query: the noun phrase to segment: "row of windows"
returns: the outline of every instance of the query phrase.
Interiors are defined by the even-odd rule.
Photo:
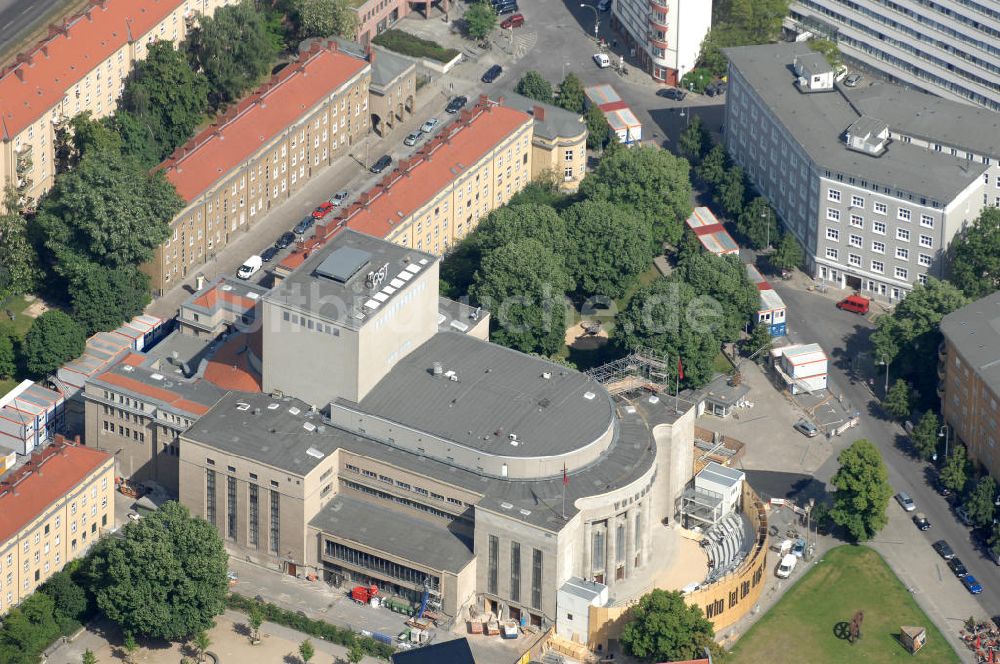
[[[132,429],[123,425],[119,424],[117,426],[117,434],[125,438],[133,438],[136,442],[145,443],[145,433],[137,429]],[[112,433],[116,433],[116,425],[112,422],[105,420],[102,423],[104,432]]]
[[[471,504],[463,502],[462,500],[450,496],[446,497],[440,494],[434,492],[430,492],[426,489],[418,486],[411,486],[410,484],[386,475],[379,474],[366,469],[362,469],[355,465],[351,464],[346,464],[346,469],[351,472],[360,474],[373,479],[377,479],[381,482],[408,491],[412,491],[423,496],[428,496],[437,500],[458,506],[471,507]]]
[[[327,556],[361,568],[375,572],[381,575],[419,587],[426,585],[433,590],[440,589],[440,578],[434,575],[426,573],[398,563],[393,562],[372,554],[361,552],[337,542],[325,540],[324,545],[324,552]]]
[[[521,590],[521,544],[512,540],[510,548],[510,601],[520,602]],[[487,586],[488,592],[494,595],[498,595],[499,560],[499,538],[495,535],[488,535],[488,563]],[[541,592],[543,551],[532,547],[531,574],[530,606],[537,609],[541,608]]]
[[[912,210],[900,206],[897,210],[897,219],[906,222],[911,222],[913,217]],[[851,194],[851,208],[861,209],[865,209],[865,199],[862,195]],[[921,212],[920,217],[921,227],[934,228],[934,220],[933,216]],[[842,201],[842,195],[840,191],[832,188],[827,190],[827,200],[838,203]],[[881,201],[874,201],[873,206],[873,210],[876,214],[883,215],[887,215],[887,204]],[[839,221],[840,217],[840,211],[833,208],[827,208],[827,218]]]
[[[881,274],[885,274],[885,265],[883,261],[879,260],[872,260],[870,264],[870,270],[875,273]],[[908,280],[909,275],[907,268],[896,266],[894,269],[894,278],[901,280]],[[848,262],[851,266],[862,267],[863,262],[861,256],[854,254],[849,254],[848,258]],[[839,260],[839,251],[835,248],[827,248],[825,253],[827,258],[834,260]]]
[[[909,242],[911,238],[911,234],[909,230],[904,228],[896,228],[896,240],[903,242]],[[832,227],[826,227],[826,239],[837,242],[840,240],[840,229]],[[920,247],[933,248],[934,244],[934,240],[932,236],[920,234],[919,239]],[[862,243],[862,238],[858,235],[850,234],[850,243],[854,246],[860,247]],[[876,240],[872,242],[874,251],[877,244],[880,248],[884,253],[884,242]],[[880,229],[873,228],[873,231],[881,235],[885,235],[884,226]]]
[[[370,496],[376,497],[382,500],[391,501],[409,508],[424,512],[433,516],[451,521],[464,518],[411,499],[387,493],[371,487],[341,478],[340,482],[342,486],[355,490]]]
[[[313,330],[333,336],[340,336],[340,331],[338,327],[309,319],[303,316],[284,311],[282,320],[309,330]]]

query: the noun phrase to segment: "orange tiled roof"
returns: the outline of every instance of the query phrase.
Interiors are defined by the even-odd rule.
[[[315,43],[312,50],[300,56],[301,60],[288,66],[252,94],[227,111],[217,122],[174,152],[161,166],[183,199],[188,203],[209,188],[222,176],[250,157],[275,136],[368,65],[366,61],[337,51],[336,42],[331,41],[326,48]]]
[[[260,352],[259,343],[255,343],[254,337],[260,337],[259,332],[249,339],[244,335],[235,335],[216,351],[213,357],[208,363],[203,378],[223,389],[257,393],[262,391],[262,385],[260,376],[250,365],[246,352],[240,352],[245,346],[249,345],[259,357]]]
[[[246,311],[254,308],[258,301],[238,294],[234,292],[222,290],[222,282],[194,300],[193,304],[204,308],[208,310],[215,310],[219,305],[220,300],[227,302],[232,305],[237,309]]]
[[[92,0],[91,5],[83,12],[67,19],[61,24],[50,27],[49,36],[18,56],[13,65],[4,69],[0,78],[0,118],[3,122],[3,139],[10,139],[41,118],[67,94],[83,77],[125,45],[142,36],[182,4],[182,0]]]
[[[346,220],[349,228],[380,238],[386,237],[396,225],[432,199],[461,173],[473,165],[522,125],[533,121],[530,115],[509,107],[491,104],[485,108],[478,107],[472,111],[471,119],[463,122],[464,115],[451,125],[416,155],[417,162],[409,167],[404,174],[394,171],[368,194],[375,195],[367,206]]]
[[[0,542],[4,542],[23,528],[62,496],[76,486],[111,456],[107,453],[88,447],[59,443],[34,456],[29,464],[12,474],[0,487]]]
[[[175,393],[165,389],[152,386],[137,380],[110,371],[101,375],[101,380],[108,383],[148,397],[157,399],[163,402],[168,403],[178,408],[201,416],[208,411],[210,407],[180,397]]]

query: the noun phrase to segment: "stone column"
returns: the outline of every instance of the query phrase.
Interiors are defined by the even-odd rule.
[[[605,535],[605,584],[611,586],[614,582],[614,548],[615,524],[616,520],[614,516],[606,520]]]
[[[626,511],[625,518],[625,574],[626,578],[630,578],[633,572],[634,565],[635,549],[634,545],[635,539],[634,519],[639,505],[634,505]]]
[[[642,504],[643,523],[641,524],[643,532],[642,537],[642,547],[641,564],[646,565],[650,558],[650,552],[653,529],[661,525],[652,523],[651,496],[647,495]]]
[[[592,538],[592,524],[588,521],[584,521],[583,538],[584,542],[583,546],[582,567],[580,571],[580,576],[586,581],[590,581],[592,574],[591,564]]]

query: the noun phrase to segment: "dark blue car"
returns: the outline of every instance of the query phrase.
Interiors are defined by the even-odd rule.
[[[962,583],[971,594],[977,595],[983,592],[983,587],[972,574],[968,574],[961,578]]]

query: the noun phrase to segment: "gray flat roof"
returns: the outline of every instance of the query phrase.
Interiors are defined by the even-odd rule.
[[[371,85],[377,87],[383,87],[392,83],[398,78],[409,70],[416,67],[415,61],[382,48],[373,45],[372,50],[375,57],[371,65]]]
[[[309,256],[302,265],[261,298],[265,301],[291,308],[355,329],[362,327],[378,309],[368,305],[375,302],[378,307],[387,306],[415,275],[430,267],[438,258],[430,254],[404,247],[345,228],[328,242]],[[377,273],[384,268],[383,279],[374,288],[366,284],[369,273]],[[338,275],[350,267],[357,268],[346,281],[338,280]],[[358,267],[356,263],[363,253],[368,260]],[[381,292],[380,299],[372,299]]]
[[[205,296],[218,287],[220,293],[257,301],[268,289],[250,282],[225,275],[221,275],[205,285],[203,289],[189,296],[181,305],[181,309],[192,309],[212,314],[216,309],[223,308],[242,313],[244,308],[232,302],[231,298],[223,297],[209,298]]]
[[[485,309],[474,307],[462,302],[439,296],[438,301],[439,319],[438,328],[440,332],[453,331],[465,333],[479,322],[483,316],[490,315]]]
[[[496,453],[500,444],[504,456],[550,456],[570,452],[599,438],[610,425],[614,412],[610,397],[601,385],[586,375],[548,361],[455,332],[439,332],[401,360],[358,404],[358,410],[479,450]],[[455,372],[457,380],[432,375],[435,362],[442,364],[443,373]],[[507,443],[510,434],[515,434],[519,443],[516,447]]]
[[[809,53],[804,53],[800,54],[793,60],[813,74],[819,74],[825,72],[832,72],[833,68],[823,55],[810,49]]]
[[[504,105],[525,112],[535,117],[534,130],[536,135],[549,139],[566,138],[576,137],[586,130],[586,125],[580,115],[556,106],[525,97],[511,91],[505,91],[503,95],[504,99]],[[544,112],[544,119],[538,119],[535,115],[534,110],[536,106],[541,107]]]
[[[912,135],[945,145],[959,147],[977,153],[1000,158],[1000,113],[983,108],[942,98],[916,90],[880,82],[875,82],[852,88],[844,88],[842,92],[861,114],[873,115],[886,121],[894,131]]]
[[[698,473],[698,477],[714,482],[720,485],[730,487],[735,485],[739,482],[744,479],[744,472],[724,466],[715,462],[710,462]]]
[[[793,58],[812,52],[805,43],[781,43],[724,49],[732,67],[739,72],[776,118],[818,166],[935,200],[943,207],[987,169],[985,165],[953,157],[949,154],[931,152],[919,147],[899,141],[892,141],[879,157],[848,149],[842,138],[844,131],[862,115],[852,107],[840,86],[829,92],[800,93],[794,84],[795,78],[792,68]],[[893,124],[885,109],[871,108],[867,113]],[[734,103],[731,94],[726,104]]]
[[[310,522],[311,526],[340,539],[349,541],[387,553],[432,569],[457,573],[464,569],[474,557],[472,543],[467,537],[453,532],[443,525],[414,516],[412,512],[403,513],[368,501],[350,494],[351,490],[342,488],[340,493],[324,507]]]
[[[941,331],[949,341],[995,394],[1000,392],[1000,291],[972,303],[944,317],[940,324]]]
[[[584,600],[590,602],[595,598],[599,596],[606,586],[578,577],[571,577],[561,586],[560,590]]]

